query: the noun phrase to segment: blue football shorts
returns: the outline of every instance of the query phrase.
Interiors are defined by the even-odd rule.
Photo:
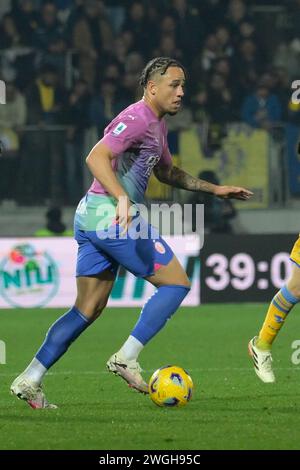
[[[166,265],[170,262],[174,255],[172,250],[159,234],[160,233],[137,213],[133,218],[126,236],[121,236],[122,229],[115,222],[115,203],[113,199],[107,196],[97,195],[88,193],[80,202],[75,214],[74,227],[74,235],[78,245],[76,276],[90,276],[97,275],[107,269],[116,274],[120,265],[136,276],[143,278],[154,274],[162,265]],[[103,204],[111,206],[111,211],[99,230],[99,207],[103,209]],[[130,236],[130,229],[138,220],[138,231],[143,234],[148,233],[148,238],[134,238]],[[113,237],[107,236],[113,234]]]

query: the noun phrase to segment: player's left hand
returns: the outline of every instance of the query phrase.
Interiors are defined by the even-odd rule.
[[[245,188],[232,186],[217,186],[215,191],[214,194],[219,197],[223,199],[229,199],[248,200],[253,194],[253,193]]]

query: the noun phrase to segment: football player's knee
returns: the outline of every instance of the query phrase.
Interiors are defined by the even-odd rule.
[[[95,307],[94,314],[93,316],[96,318],[98,318],[99,317],[106,306],[108,301],[108,298],[104,299],[101,299]]]
[[[89,305],[88,310],[88,315],[91,320],[94,320],[98,318],[101,314],[105,307],[107,303],[108,299],[101,299],[101,300],[95,303],[92,304],[94,305]]]
[[[180,282],[180,286],[181,285],[189,289],[191,289],[191,282],[186,274],[185,274],[182,279],[182,282]]]
[[[106,297],[105,299],[97,300],[90,300],[80,304],[81,305],[76,305],[83,314],[88,318],[93,321],[94,320],[100,316],[107,303],[108,299]]]
[[[288,286],[288,289],[292,296],[300,300],[300,284],[298,283],[291,282]]]

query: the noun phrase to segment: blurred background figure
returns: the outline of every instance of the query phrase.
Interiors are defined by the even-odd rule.
[[[65,199],[69,205],[76,204],[84,190],[83,183],[82,167],[84,163],[84,143],[85,131],[90,127],[90,116],[91,96],[87,82],[82,79],[78,79],[70,93],[67,101],[68,115],[68,121],[69,125],[66,132],[65,155],[65,159],[66,179],[65,177],[66,189]]]
[[[73,236],[73,230],[67,230],[65,225],[62,220],[62,210],[58,207],[54,207],[49,209],[48,209],[45,215],[46,221],[45,227],[40,229],[35,232],[35,236],[40,237],[65,236]]]
[[[6,82],[6,105],[0,105],[0,140],[2,143],[2,147],[5,151],[1,159],[0,182],[0,199],[14,199],[17,191],[16,180],[12,175],[17,175],[20,162],[20,152],[22,144],[23,135],[22,128],[26,121],[27,113],[27,109],[25,97],[17,88],[14,81]]]
[[[242,118],[246,123],[255,128],[261,128],[266,130],[270,130],[275,125],[281,121],[282,111],[280,102],[276,95],[270,93],[268,86],[262,81],[258,85],[254,94],[247,96],[243,104],[242,113]]]
[[[207,193],[193,193],[189,200],[189,203],[193,204],[193,219],[192,228],[194,232],[196,228],[195,220],[196,222],[195,204],[204,204],[204,227],[205,233],[234,233],[232,223],[237,214],[235,207],[231,200],[227,199],[211,198]],[[204,170],[199,173],[198,178],[202,179],[219,186],[220,182],[214,172],[209,170]]]

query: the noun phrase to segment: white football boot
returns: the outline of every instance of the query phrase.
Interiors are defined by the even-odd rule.
[[[147,384],[144,380],[141,374],[142,370],[139,364],[136,360],[126,360],[119,351],[112,355],[107,362],[107,369],[111,372],[123,378],[128,384],[132,388],[136,390],[141,393],[147,394],[149,393]]]
[[[26,377],[25,375],[21,374],[15,379],[11,385],[10,392],[18,398],[26,401],[31,408],[36,409],[56,409],[57,406],[48,402],[42,389],[42,385],[38,386],[30,381]]]
[[[265,351],[257,348],[255,344],[257,339],[257,336],[250,340],[248,346],[248,350],[249,354],[252,358],[255,372],[260,379],[265,383],[275,383],[275,377],[274,373],[272,369],[272,356],[270,351]]]

